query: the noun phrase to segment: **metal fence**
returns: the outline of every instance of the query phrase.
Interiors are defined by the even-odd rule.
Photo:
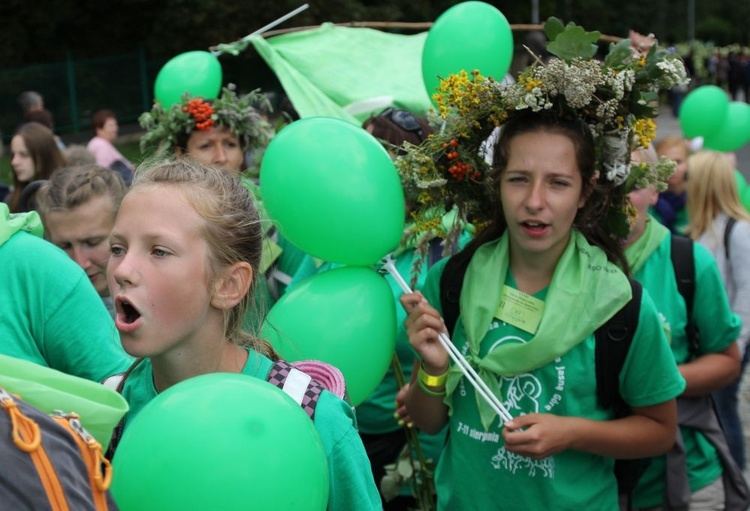
[[[95,111],[105,108],[114,111],[121,127],[137,126],[136,122],[141,113],[150,110],[153,104],[153,87],[157,74],[168,59],[148,60],[145,50],[141,49],[135,53],[91,59],[75,59],[70,56],[63,62],[9,69],[0,69],[0,141],[7,144],[19,122],[21,113],[17,102],[18,94],[28,90],[38,91],[43,97],[45,106],[54,116],[55,132],[66,141],[83,141],[94,135],[91,126],[91,116]],[[252,51],[237,58],[229,57],[222,59],[223,83],[235,83],[247,92],[259,87],[266,91],[282,91],[281,87],[276,77],[259,56]]]
[[[44,98],[45,107],[53,114],[56,132],[61,135],[85,132],[87,136],[92,136],[91,116],[96,110],[104,108],[113,110],[121,123],[134,122],[142,112],[150,109],[152,102],[152,85],[156,75],[164,62],[148,62],[142,49],[136,53],[103,58],[75,60],[69,57],[64,62],[11,69],[0,69],[0,127],[3,142],[8,142],[20,120],[20,109],[17,103],[17,97],[22,91],[31,90],[39,92]]]

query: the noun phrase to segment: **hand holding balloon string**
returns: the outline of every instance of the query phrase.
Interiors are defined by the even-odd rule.
[[[473,385],[476,390],[488,403],[498,415],[502,422],[511,421],[513,417],[475,371],[468,362],[453,344],[448,336],[441,331],[438,336],[438,340],[454,362],[460,369],[469,382]],[[391,254],[388,254],[382,261],[382,267],[392,276],[404,293],[412,293],[412,290],[400,274],[396,268]]]

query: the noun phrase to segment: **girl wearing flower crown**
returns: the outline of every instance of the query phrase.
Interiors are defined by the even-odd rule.
[[[218,169],[201,166],[190,160],[180,159],[140,170],[118,213],[110,239],[111,255],[107,275],[117,314],[115,322],[126,352],[143,360],[120,381],[123,394],[131,406],[124,423],[125,429],[149,401],[167,388],[191,377],[212,372],[230,372],[265,379],[278,357],[270,344],[243,331],[242,324],[257,281],[262,248],[262,233],[259,218],[248,193],[238,180]],[[328,510],[380,509],[380,500],[369,470],[367,458],[356,430],[353,412],[348,404],[327,391],[323,391],[315,407],[314,421],[326,451],[331,483]]]
[[[245,155],[253,151],[262,153],[274,134],[274,130],[265,117],[263,111],[270,111],[271,107],[266,96],[257,91],[239,97],[230,83],[215,100],[208,100],[186,93],[181,102],[165,109],[158,101],[151,111],[143,114],[138,121],[148,131],[141,139],[141,148],[145,151],[155,150],[157,155],[182,157],[189,156],[205,166],[213,166],[242,177],[242,182],[255,198],[255,204],[263,222],[266,247],[261,265],[261,272],[267,275],[267,285],[258,288],[264,306],[268,307],[281,296],[305,254],[289,242],[274,229],[264,210],[260,188],[255,181],[244,175],[248,168]]]
[[[415,424],[431,433],[449,424],[449,439],[436,472],[439,509],[547,509],[552,501],[558,509],[617,509],[617,485],[612,471],[613,457],[637,458],[665,452],[674,440],[675,416],[674,399],[685,387],[671,356],[654,304],[644,292],[638,326],[620,381],[622,397],[633,409],[633,415],[617,420],[597,402],[594,331],[632,298],[627,276],[617,267],[623,256],[621,248],[599,228],[593,215],[595,196],[593,141],[580,121],[565,121],[543,114],[528,113],[517,116],[505,123],[494,152],[497,215],[489,226],[455,257],[470,259],[460,298],[460,316],[450,336],[515,418],[499,425],[497,416],[449,362],[448,355],[436,339],[444,327],[439,311],[433,305],[440,303],[438,285],[445,264],[438,263],[429,274],[423,292],[403,296],[410,342],[423,360],[417,383],[407,396],[407,409]],[[484,486],[502,490],[489,494],[478,490]]]
[[[450,435],[436,471],[438,509],[618,509],[618,483],[613,470],[616,458],[634,459],[661,454],[672,446],[676,429],[675,399],[686,387],[672,357],[657,310],[647,291],[641,294],[637,325],[619,377],[619,394],[632,413],[622,418],[598,399],[596,331],[634,298],[620,239],[627,235],[626,187],[631,177],[629,162],[631,144],[652,137],[654,112],[649,103],[655,90],[684,79],[684,68],[671,56],[655,50],[644,57],[632,53],[628,39],[612,46],[606,60],[595,60],[597,34],[587,34],[580,28],[551,18],[544,32],[556,37],[547,47],[555,57],[524,70],[514,84],[502,85],[477,73],[448,76],[434,97],[443,128],[422,146],[413,149],[398,165],[406,191],[423,206],[414,213],[417,219],[428,219],[429,209],[447,201],[458,206],[462,216],[479,227],[477,237],[460,253],[432,267],[421,292],[402,296],[410,342],[423,362],[406,397],[406,408],[415,425],[430,433],[448,425]],[[458,318],[451,332],[442,320],[444,282],[450,266],[466,268],[458,300]],[[437,338],[440,331],[446,334],[505,409],[489,403],[471,384]],[[498,125],[502,128],[490,155],[484,154],[488,136]]]

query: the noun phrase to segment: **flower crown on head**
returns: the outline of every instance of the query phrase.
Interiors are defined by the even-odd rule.
[[[154,150],[158,153],[168,153],[173,151],[181,135],[188,135],[194,130],[207,131],[216,126],[224,126],[241,139],[244,150],[267,146],[275,132],[273,128],[263,117],[258,109],[272,110],[268,98],[257,90],[242,96],[237,95],[233,83],[223,88],[221,96],[209,101],[186,92],[182,97],[182,101],[173,105],[166,109],[157,101],[150,112],[143,113],[139,118],[139,124],[148,132],[141,137],[141,150],[145,152]]]
[[[440,127],[419,146],[404,144],[405,155],[399,157],[396,162],[407,198],[418,205],[412,213],[419,231],[434,232],[447,205],[456,205],[462,222],[470,222],[480,229],[491,221],[495,193],[488,178],[491,168],[487,156],[492,150],[493,131],[513,116],[529,111],[582,121],[589,127],[594,139],[598,180],[612,194],[605,220],[609,234],[619,238],[627,236],[632,217],[628,214],[627,193],[635,187],[642,188],[654,183],[660,191],[664,189],[666,178],[674,171],[674,163],[663,159],[658,164],[630,166],[630,153],[639,147],[647,147],[655,137],[659,90],[688,82],[684,65],[677,55],[654,45],[645,55],[634,52],[628,38],[610,46],[604,61],[595,59],[600,32],[588,32],[572,23],[565,26],[557,18],[550,18],[543,28],[548,38],[547,50],[553,55],[547,63],[535,56],[536,61],[520,73],[515,83],[507,84],[480,75],[478,71],[465,72],[442,79],[438,91],[432,96],[438,110],[429,113],[431,123]]]

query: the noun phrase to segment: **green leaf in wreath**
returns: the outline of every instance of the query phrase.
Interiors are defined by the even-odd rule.
[[[632,60],[633,52],[630,47],[631,43],[630,39],[624,39],[616,43],[610,43],[609,51],[605,59],[605,66],[611,68],[617,68],[624,67],[631,58]]]
[[[546,36],[549,41],[554,41],[559,34],[564,31],[565,27],[561,20],[553,16],[548,19],[543,28]]]
[[[582,27],[578,26],[571,22],[567,25],[563,31],[557,34],[556,38],[547,45],[547,50],[554,55],[570,63],[574,58],[590,59],[595,55],[598,49],[596,42],[600,39],[601,33],[597,31],[593,32],[586,32]]]
[[[634,91],[631,103],[629,106],[631,113],[640,117],[655,118],[658,112],[658,93],[651,91]]]
[[[657,49],[655,44],[648,53],[646,57],[646,63],[642,70],[649,79],[658,79],[664,72],[658,67],[658,63],[667,60],[670,56],[671,52],[665,49]]]

